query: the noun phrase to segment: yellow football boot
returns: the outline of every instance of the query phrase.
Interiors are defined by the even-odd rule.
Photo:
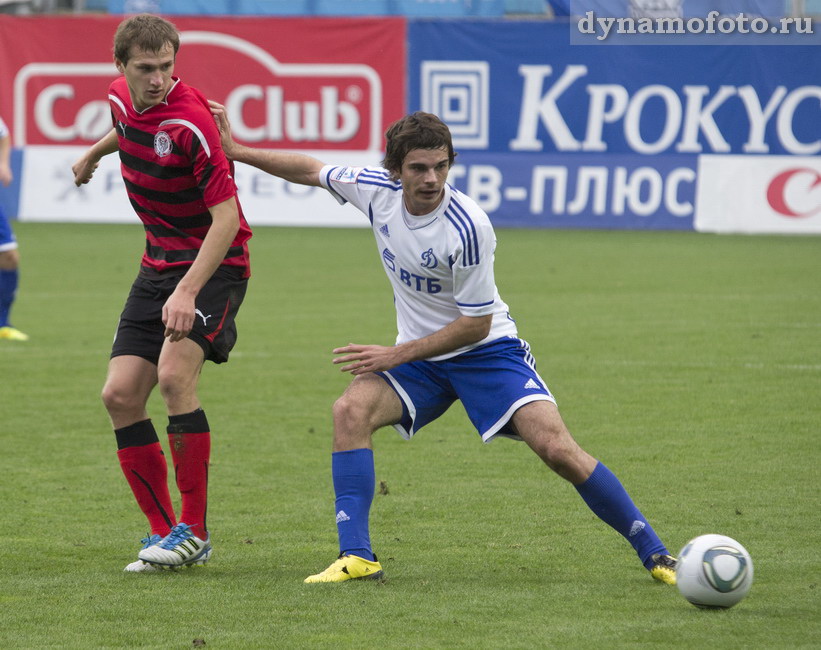
[[[29,336],[17,329],[13,327],[9,326],[0,327],[0,340],[23,341],[29,341]]]
[[[303,582],[308,583],[318,583],[341,582],[353,579],[384,580],[384,574],[381,566],[374,555],[374,561],[369,561],[354,555],[342,555],[322,572],[308,577]]]
[[[652,558],[654,565],[650,570],[651,576],[658,581],[671,585],[676,585],[676,572],[677,559],[669,555],[659,554],[654,554]]]

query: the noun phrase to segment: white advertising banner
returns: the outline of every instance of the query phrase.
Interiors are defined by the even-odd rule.
[[[129,203],[120,171],[118,155],[110,155],[103,159],[91,182],[78,188],[74,185],[71,165],[84,153],[85,147],[45,146],[28,146],[24,157],[19,215],[20,221],[111,223],[135,223],[139,221]],[[235,177],[243,210],[250,225],[350,227],[368,226],[368,220],[359,210],[347,205],[342,206],[323,188],[294,185],[243,164],[236,164]],[[382,153],[330,151],[326,152],[305,152],[327,163],[356,166],[377,165],[381,162]]]
[[[821,158],[805,156],[766,156],[700,155],[698,165],[698,181],[694,227],[697,231],[717,233],[786,234],[821,234]]]

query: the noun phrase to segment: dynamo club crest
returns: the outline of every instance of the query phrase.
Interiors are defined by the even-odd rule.
[[[172,141],[169,135],[163,131],[158,131],[154,138],[154,149],[156,154],[161,157],[165,157],[171,154],[172,148]]]
[[[438,261],[431,247],[428,250],[421,254],[422,261],[422,267],[432,269],[438,267]]]

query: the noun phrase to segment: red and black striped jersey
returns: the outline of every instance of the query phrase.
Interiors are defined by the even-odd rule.
[[[221,147],[218,130],[205,98],[200,92],[177,79],[163,102],[139,113],[133,106],[125,78],[121,76],[110,85],[109,98],[114,126],[118,136],[122,175],[131,205],[144,225],[147,242],[141,265],[157,271],[188,267],[192,264],[212,223],[209,208],[235,196],[237,191],[233,176],[233,163],[227,159]],[[237,198],[240,228],[223,261],[221,266],[240,268],[245,278],[250,275],[249,256],[247,242],[252,235]]]

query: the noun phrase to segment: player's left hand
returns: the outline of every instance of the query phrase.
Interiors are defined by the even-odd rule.
[[[360,345],[351,343],[346,346],[334,349],[332,353],[344,355],[333,359],[333,364],[348,364],[339,369],[343,372],[349,372],[353,375],[360,375],[370,372],[385,371],[399,365],[396,346],[390,347],[375,345]]]
[[[162,311],[162,320],[165,326],[164,336],[173,342],[179,341],[187,337],[193,327],[195,315],[195,306],[194,297],[175,290],[171,295],[163,306]]]

